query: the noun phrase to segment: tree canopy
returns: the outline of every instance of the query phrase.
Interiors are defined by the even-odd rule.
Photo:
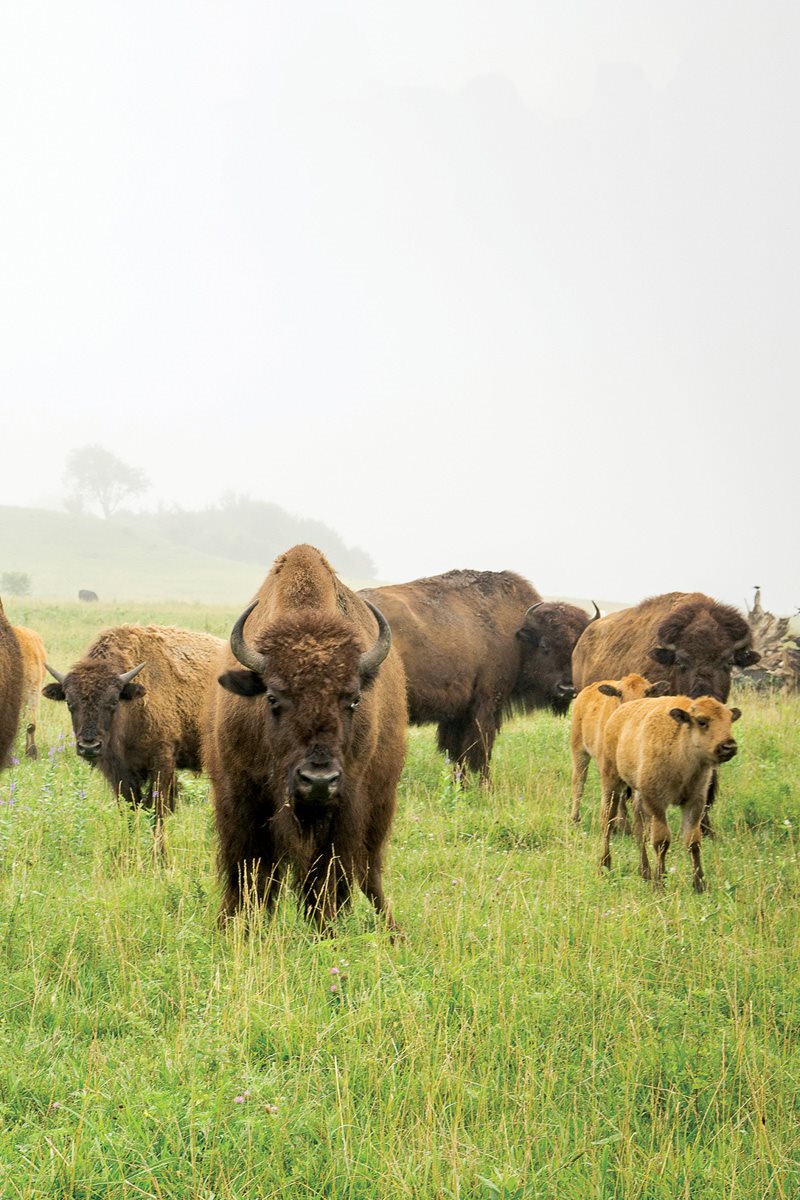
[[[144,472],[126,463],[111,452],[99,445],[89,445],[73,450],[69,455],[64,477],[65,483],[71,487],[71,493],[67,500],[67,507],[72,510],[87,503],[98,505],[104,518],[110,517],[127,497],[146,491],[149,485]]]

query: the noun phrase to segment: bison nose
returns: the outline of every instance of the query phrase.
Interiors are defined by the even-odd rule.
[[[77,752],[79,756],[89,759],[94,758],[98,756],[102,747],[102,743],[100,739],[86,739],[78,738],[76,745]]]
[[[718,745],[716,753],[719,760],[722,762],[728,761],[734,757],[739,749],[736,740],[731,739]]]
[[[338,783],[341,777],[341,771],[332,767],[321,769],[310,766],[306,766],[297,770],[295,788],[298,797],[302,799],[319,800],[329,799],[336,794]]]
[[[560,682],[556,686],[556,691],[560,698],[573,699],[576,695],[576,690],[572,683]]]

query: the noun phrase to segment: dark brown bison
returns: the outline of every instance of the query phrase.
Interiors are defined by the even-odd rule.
[[[11,752],[18,726],[23,694],[23,667],[20,647],[11,625],[6,617],[0,600],[0,769],[10,764]]]
[[[221,874],[225,888],[220,917],[226,919],[242,907],[248,895],[269,906],[288,870],[302,894],[306,912],[323,928],[347,902],[356,882],[391,926],[392,920],[383,892],[381,874],[383,850],[395,810],[395,793],[405,754],[405,684],[400,656],[391,647],[390,629],[380,612],[343,586],[319,550],[301,544],[279,556],[253,601],[234,625],[219,684],[210,692],[205,734],[205,762],[212,782]]]
[[[86,589],[80,589],[78,595],[78,599],[83,602],[98,602],[98,594],[92,590]]]
[[[360,594],[380,608],[389,622],[406,671],[410,720],[416,724],[437,723],[439,747],[459,769],[470,768],[488,779],[492,747],[507,713],[545,707],[564,714],[574,693],[571,671],[571,651],[590,619],[582,609],[564,603],[545,603],[532,584],[514,573],[458,570],[408,583],[364,590]]]
[[[174,809],[177,769],[201,770],[201,720],[206,692],[225,644],[223,640],[205,633],[170,627],[124,625],[104,631],[65,676],[48,665],[48,669],[57,682],[46,686],[42,693],[51,700],[66,701],[71,715],[78,756],[101,770],[114,792],[133,805],[155,809],[156,842],[160,845],[163,814]],[[133,682],[142,671],[144,682]]]
[[[24,626],[14,626],[14,632],[20,647],[23,666],[23,715],[26,726],[26,757],[37,759],[38,753],[35,742],[35,735],[40,691],[46,674],[45,649],[42,639],[35,631]]]
[[[577,688],[608,678],[620,678],[629,672],[638,672],[656,682],[661,679],[669,682],[670,694],[697,698],[706,694],[725,704],[729,696],[732,667],[746,667],[758,661],[760,656],[752,647],[750,627],[738,611],[703,594],[674,592],[647,599],[637,606],[608,615],[587,628],[574,648],[572,668]],[[714,772],[707,802],[712,805],[716,794],[717,778]],[[712,833],[707,812],[702,819],[705,834]]]

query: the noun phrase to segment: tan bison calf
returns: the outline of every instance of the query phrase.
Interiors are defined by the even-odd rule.
[[[601,866],[610,867],[610,831],[625,787],[633,789],[633,825],[640,851],[640,869],[644,879],[652,878],[646,845],[645,821],[649,821],[652,841],[656,854],[654,884],[661,884],[670,837],[665,811],[672,804],[682,811],[682,834],[693,863],[693,885],[697,892],[705,890],[701,858],[701,825],[711,773],[722,763],[730,760],[737,752],[737,744],[731,735],[731,724],[742,714],[707,695],[696,699],[683,696],[670,696],[657,700],[641,700],[622,705],[607,722],[599,764],[603,794],[601,816],[602,838]]]
[[[624,703],[645,698],[664,696],[669,686],[665,680],[654,684],[640,674],[630,674],[619,680],[605,680],[586,687],[579,693],[573,705],[570,743],[573,767],[572,776],[572,821],[580,823],[580,807],[590,760],[600,758],[606,724],[614,712]]]
[[[15,626],[14,632],[20,647],[22,658],[23,677],[22,714],[26,724],[26,746],[25,753],[28,758],[36,759],[38,754],[35,742],[35,735],[40,691],[46,675],[46,656],[44,644],[40,636],[33,630],[23,626]]]
[[[23,674],[20,647],[0,602],[0,769],[10,764],[11,752],[18,727],[23,688]]]

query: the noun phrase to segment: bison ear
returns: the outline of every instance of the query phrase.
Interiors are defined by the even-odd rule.
[[[742,649],[735,652],[733,656],[734,663],[739,667],[744,668],[755,664],[761,659],[761,655],[757,651],[750,649]]]
[[[65,701],[65,692],[61,683],[51,683],[42,688],[42,695],[51,700],[58,701]]]
[[[730,710],[731,714],[731,719],[733,723],[739,720],[742,714],[740,709],[737,707],[735,707]]]
[[[226,672],[218,677],[218,681],[221,686],[233,694],[246,697],[251,697],[265,693],[267,689],[261,677],[249,670],[235,670]]]
[[[650,657],[660,664],[666,666],[674,665],[675,659],[675,651],[664,646],[660,646],[650,650],[648,653]]]
[[[650,698],[663,696],[669,694],[670,688],[669,681],[663,680],[655,683],[646,689],[644,696]]]
[[[610,684],[604,683],[599,685],[598,691],[604,695],[622,699],[622,691]]]
[[[692,721],[691,715],[684,709],[676,707],[669,710],[669,716],[678,724],[686,724],[690,725]]]
[[[129,701],[145,695],[146,689],[141,685],[137,683],[126,683],[121,690],[120,695],[121,700]]]
[[[525,626],[523,626],[516,631],[515,637],[521,641],[526,642],[534,648],[539,645],[539,634],[535,631]]]

